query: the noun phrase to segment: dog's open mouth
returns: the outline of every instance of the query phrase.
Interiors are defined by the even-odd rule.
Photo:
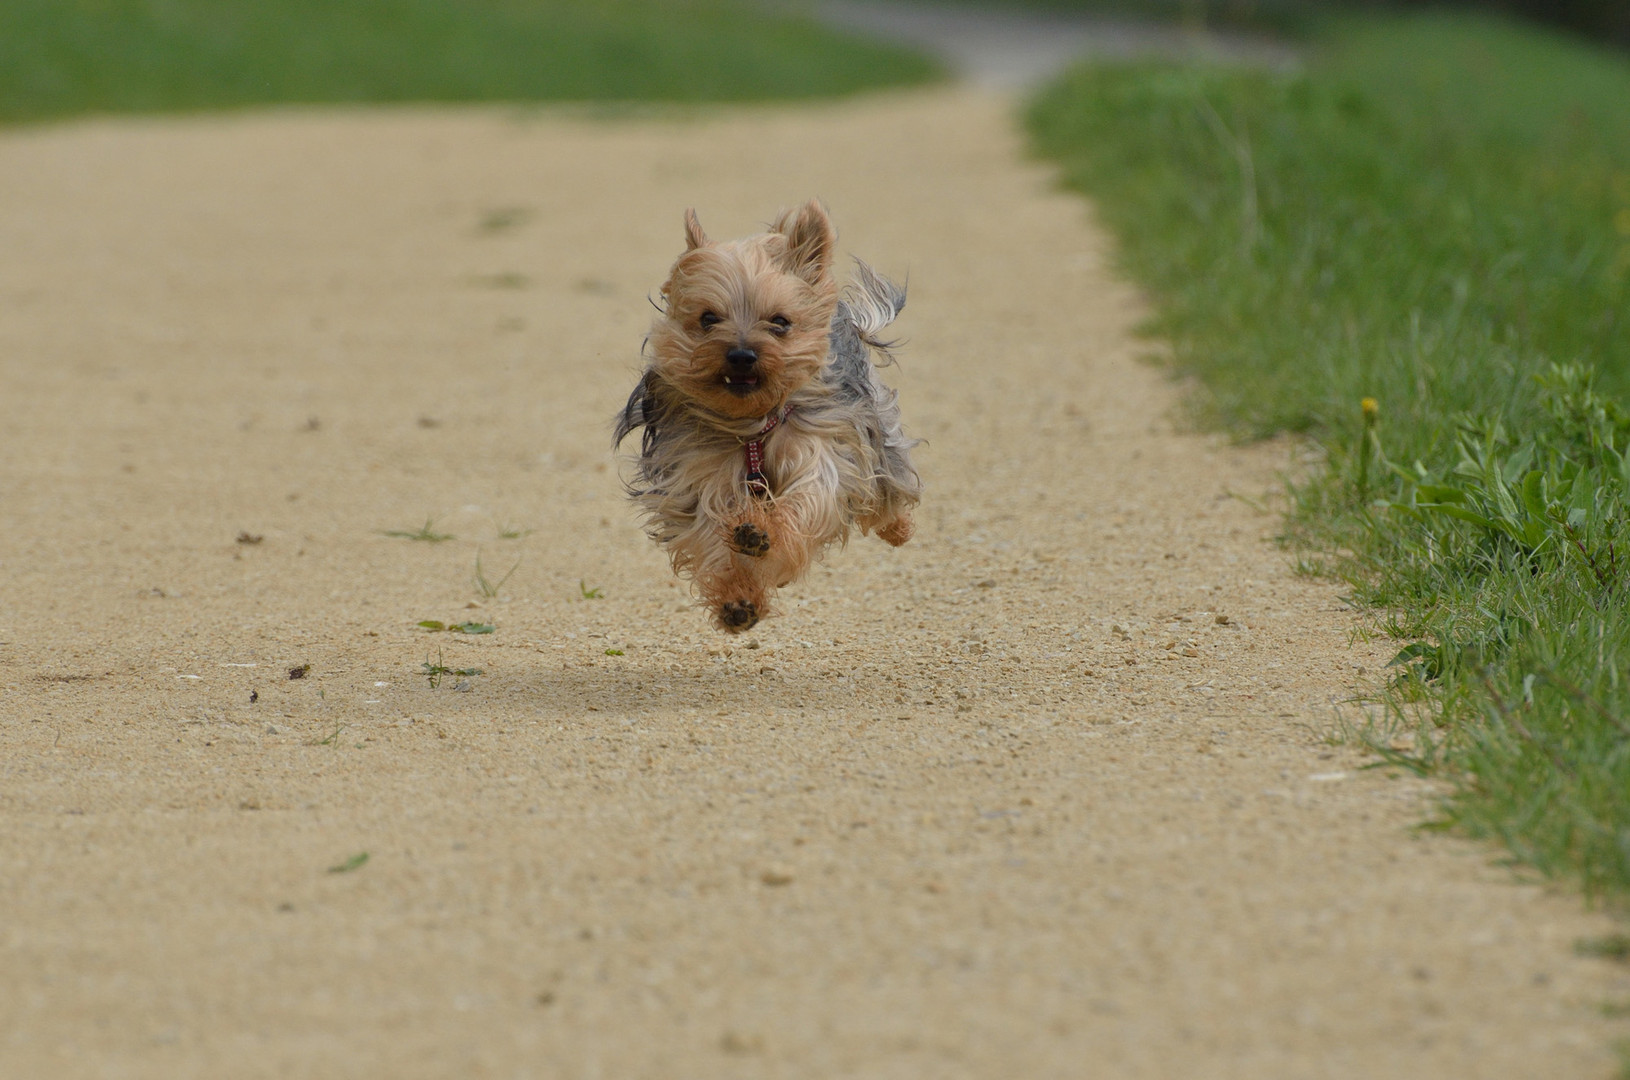
[[[751,375],[740,375],[726,374],[723,378],[723,383],[726,389],[737,396],[746,396],[757,390],[759,383],[758,377]]]

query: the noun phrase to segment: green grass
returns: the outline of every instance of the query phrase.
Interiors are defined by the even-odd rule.
[[[1398,637],[1420,643],[1403,649],[1386,695],[1387,719],[1360,732],[1391,762],[1458,781],[1446,822],[1501,841],[1524,863],[1606,895],[1630,896],[1630,417],[1619,405],[1630,393],[1630,109],[1630,58],[1498,19],[1423,15],[1326,23],[1304,73],[1288,75],[1149,66],[1081,68],[1044,93],[1029,115],[1037,147],[1062,164],[1067,181],[1090,193],[1121,242],[1124,266],[1158,301],[1150,330],[1172,342],[1176,365],[1203,378],[1197,414],[1244,436],[1306,431],[1327,449],[1326,471],[1296,486],[1291,531],[1309,564],[1336,568]]]
[[[433,519],[427,518],[426,522],[419,528],[412,530],[399,529],[382,531],[382,536],[434,543],[439,543],[457,538],[452,534],[434,532]]]
[[[283,103],[592,100],[728,101],[825,96],[934,78],[934,65],[916,54],[825,30],[806,20],[771,14],[743,0],[7,0],[0,4],[0,122],[30,121],[93,113],[170,112]]]

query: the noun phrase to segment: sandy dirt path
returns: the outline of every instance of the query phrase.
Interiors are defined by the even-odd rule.
[[[660,117],[504,110],[296,113],[12,130],[0,143],[0,1077],[1607,1077],[1617,1028],[1599,1006],[1630,994],[1622,969],[1572,955],[1575,939],[1607,929],[1573,897],[1513,883],[1486,848],[1413,832],[1433,793],[1327,744],[1336,706],[1389,655],[1385,644],[1352,644],[1355,621],[1331,585],[1296,577],[1269,539],[1277,522],[1236,497],[1271,491],[1284,447],[1232,448],[1173,426],[1177,390],[1137,358],[1138,297],[1115,278],[1087,208],[1024,158],[1005,100],[943,90],[827,106]],[[811,193],[829,201],[847,247],[912,283],[899,387],[928,487],[917,540],[899,551],[857,542],[785,597],[787,614],[734,641],[711,632],[633,523],[607,449],[610,416],[631,384],[651,294],[681,243],[680,211],[693,204],[715,235],[738,235]],[[426,633],[423,620],[491,622],[487,636]],[[383,535],[426,522],[457,538],[436,544]],[[473,583],[478,554],[489,581],[520,565],[490,600]],[[428,684],[426,660],[483,673]]]

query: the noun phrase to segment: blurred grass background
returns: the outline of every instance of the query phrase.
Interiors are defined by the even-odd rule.
[[[1309,571],[1342,574],[1385,631],[1405,641],[1374,715],[1351,714],[1347,733],[1398,766],[1456,781],[1443,821],[1503,841],[1522,862],[1618,899],[1630,898],[1630,417],[1621,403],[1630,391],[1630,57],[1579,37],[1489,14],[1348,11],[1311,25],[1305,68],[1285,74],[1158,64],[1079,67],[1040,96],[1027,116],[1037,147],[1089,195],[1121,242],[1121,264],[1157,301],[1150,331],[1171,342],[1177,367],[1201,377],[1200,414],[1244,437],[1306,431],[1323,448],[1323,467],[1293,483],[1289,534]]]
[[[0,122],[32,121],[91,113],[174,112],[280,103],[535,100],[733,101],[828,96],[930,80],[939,73],[933,62],[918,53],[853,37],[743,0],[3,0],[0,4]]]
[[[1117,15],[1213,26],[1235,27],[1304,35],[1319,35],[1334,15],[1393,14],[1412,11],[1477,11],[1513,16],[1570,30],[1593,39],[1630,44],[1630,4],[1622,0],[949,0],[974,6]],[[927,4],[940,0],[919,0]]]

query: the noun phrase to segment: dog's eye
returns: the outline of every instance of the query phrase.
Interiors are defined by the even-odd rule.
[[[769,320],[771,324],[772,332],[779,335],[784,334],[789,331],[791,327],[791,321],[782,315],[776,315]]]
[[[709,329],[721,322],[721,318],[715,313],[711,311],[704,311],[699,318],[699,325],[704,329]]]

